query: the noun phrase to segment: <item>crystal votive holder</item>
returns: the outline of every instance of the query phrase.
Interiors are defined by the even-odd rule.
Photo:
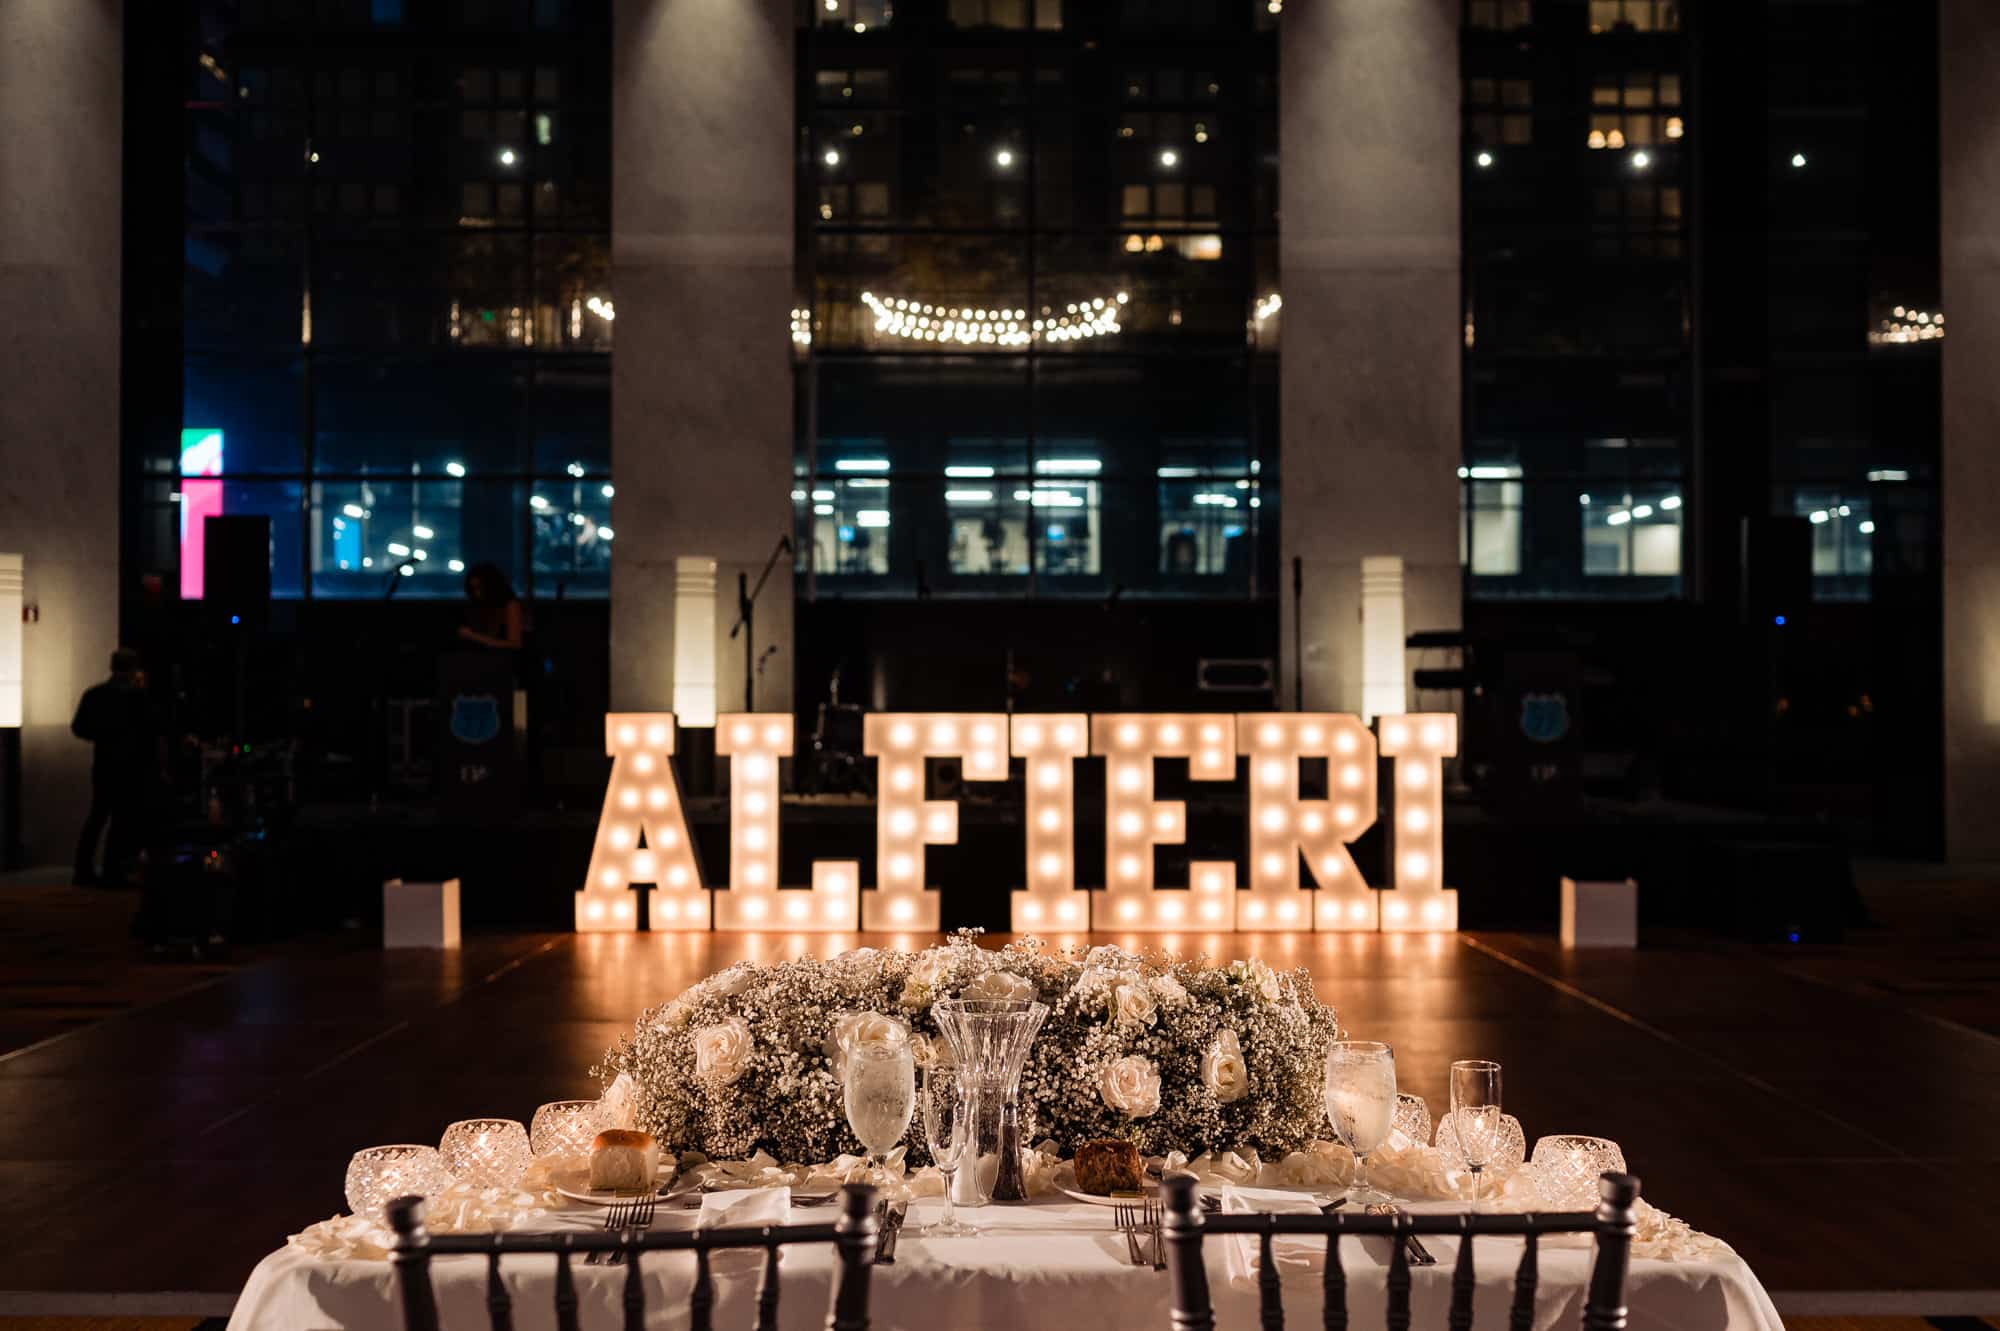
[[[568,1100],[543,1104],[535,1111],[530,1128],[530,1143],[534,1156],[566,1161],[588,1159],[596,1137],[603,1125],[603,1113],[598,1100]]]
[[[1527,1147],[1523,1130],[1516,1116],[1503,1114],[1493,1139],[1491,1155],[1481,1167],[1499,1170],[1509,1170],[1521,1165],[1527,1157]],[[1436,1123],[1434,1143],[1448,1167],[1455,1170],[1464,1170],[1469,1166],[1454,1120],[1460,1110],[1448,1110]]]
[[[519,1121],[500,1119],[471,1119],[453,1123],[445,1131],[439,1147],[445,1169],[453,1180],[480,1188],[511,1187],[518,1182],[533,1156],[527,1130]]]
[[[1541,1137],[1535,1144],[1531,1164],[1535,1186],[1546,1204],[1562,1210],[1586,1210],[1594,1208],[1599,1200],[1599,1178],[1606,1172],[1625,1173],[1626,1164],[1620,1148],[1614,1141],[1591,1136],[1566,1134]]]
[[[386,1202],[405,1195],[436,1196],[449,1182],[438,1149],[426,1145],[396,1144],[367,1148],[352,1155],[345,1177],[345,1196],[352,1214],[379,1221]]]
[[[1431,1142],[1432,1122],[1427,1103],[1422,1097],[1399,1092],[1392,1122],[1392,1131],[1401,1133],[1411,1146],[1421,1146]]]

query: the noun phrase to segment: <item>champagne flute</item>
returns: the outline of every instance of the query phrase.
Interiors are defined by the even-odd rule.
[[[932,1066],[925,1067],[920,1095],[925,1143],[943,1179],[943,1213],[940,1221],[913,1229],[916,1234],[944,1237],[975,1236],[982,1231],[957,1219],[953,1199],[953,1181],[966,1156],[972,1135],[972,1109],[970,1098],[960,1086],[954,1068]]]
[[[882,1181],[886,1173],[886,1155],[900,1142],[910,1126],[914,1109],[914,1065],[911,1047],[905,1040],[860,1044],[847,1050],[844,1074],[844,1104],[848,1123],[868,1155],[872,1176]]]
[[[1483,1170],[1493,1157],[1500,1138],[1502,1123],[1502,1071],[1499,1063],[1487,1060],[1459,1060],[1450,1065],[1451,1124],[1461,1151],[1473,1176],[1474,1186],[1473,1211],[1480,1211],[1483,1199]]]
[[[1397,1104],[1397,1095],[1393,1049],[1385,1043],[1362,1041],[1342,1041],[1329,1044],[1324,1067],[1324,1104],[1332,1129],[1353,1154],[1356,1164],[1348,1196],[1356,1204],[1385,1203],[1392,1199],[1368,1186],[1366,1167],[1367,1156],[1379,1147],[1389,1134]]]

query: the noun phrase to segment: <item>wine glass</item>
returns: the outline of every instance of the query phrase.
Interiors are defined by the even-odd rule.
[[[1483,1170],[1494,1157],[1502,1132],[1502,1069],[1497,1062],[1486,1060],[1460,1060],[1450,1064],[1450,1088],[1452,1129],[1474,1180],[1473,1211],[1481,1210]]]
[[[1357,1204],[1384,1203],[1392,1199],[1368,1186],[1365,1160],[1389,1135],[1398,1101],[1393,1050],[1386,1043],[1359,1041],[1342,1041],[1329,1044],[1324,1067],[1324,1099],[1327,1116],[1337,1136],[1354,1154],[1355,1167],[1348,1197]]]
[[[900,1142],[911,1124],[915,1099],[913,1054],[908,1040],[859,1044],[847,1050],[844,1077],[844,1098],[847,1121],[869,1157],[871,1172],[879,1181],[886,1169],[885,1156]]]
[[[982,1231],[957,1219],[952,1195],[954,1179],[966,1156],[972,1136],[972,1106],[952,1067],[926,1066],[920,1095],[925,1143],[943,1179],[943,1213],[940,1221],[913,1229],[918,1234],[943,1237],[974,1236]]]

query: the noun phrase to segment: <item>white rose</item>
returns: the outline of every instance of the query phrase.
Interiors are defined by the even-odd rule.
[[[656,1025],[660,1030],[673,1031],[685,1024],[689,1018],[690,1004],[687,997],[683,996],[672,1000],[666,1007]]]
[[[1162,1003],[1175,1005],[1186,1002],[1190,997],[1185,987],[1172,974],[1163,974],[1153,978],[1152,985],[1154,996]]]
[[[713,976],[698,986],[702,997],[711,999],[732,997],[742,992],[757,981],[760,968],[753,962],[740,962]]]
[[[1224,1029],[1213,1041],[1201,1059],[1201,1074],[1204,1084],[1220,1103],[1230,1103],[1242,1098],[1249,1092],[1249,1075],[1236,1032]]]
[[[1281,1000],[1283,992],[1281,979],[1273,969],[1259,958],[1247,961],[1232,963],[1231,970],[1240,979],[1250,987],[1254,988],[1265,1000],[1275,1003]]]
[[[620,1073],[602,1093],[598,1102],[601,1128],[631,1129],[636,1127],[636,1108],[637,1086],[629,1074]]]
[[[731,1017],[719,1023],[705,1027],[696,1032],[694,1039],[695,1070],[698,1077],[716,1084],[727,1085],[737,1080],[747,1068],[753,1049],[754,1041],[750,1028],[741,1018]]]
[[[1324,1141],[1314,1141],[1304,1150],[1290,1153],[1279,1164],[1277,1168],[1280,1185],[1290,1187],[1314,1187],[1347,1186],[1352,1175],[1352,1157],[1345,1147]]]
[[[845,1051],[871,1045],[894,1045],[908,1043],[910,1038],[907,1028],[896,1019],[871,1011],[843,1013],[836,1018],[830,1037],[839,1049]]]
[[[1144,977],[1135,972],[1126,972],[1117,978],[1112,985],[1110,1000],[1111,1012],[1118,1022],[1139,1025],[1150,1024],[1155,1016],[1156,1004],[1151,989]]]
[[[1037,989],[1032,982],[1007,971],[988,971],[965,987],[961,994],[964,999],[990,1001],[1033,1001],[1037,995]]]
[[[1155,1113],[1160,1107],[1161,1087],[1159,1074],[1153,1062],[1143,1056],[1129,1055],[1107,1065],[1102,1073],[1100,1089],[1103,1100],[1110,1107],[1123,1112],[1133,1118],[1143,1118]]]
[[[883,963],[881,953],[873,947],[861,947],[842,953],[833,959],[833,964],[844,966],[849,975],[866,984],[879,977]]]
[[[912,1051],[913,1062],[917,1068],[948,1068],[954,1066],[954,1055],[947,1042],[942,1039],[936,1039],[920,1034],[912,1034],[909,1038]]]
[[[952,960],[950,952],[944,948],[932,948],[919,955],[907,974],[899,999],[905,1006],[920,1007],[926,1002],[942,981]]]

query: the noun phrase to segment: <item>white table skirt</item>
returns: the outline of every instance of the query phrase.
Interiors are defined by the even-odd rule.
[[[884,1331],[959,1331],[970,1328],[1088,1327],[1090,1331],[1165,1331],[1169,1326],[1169,1274],[1132,1266],[1109,1209],[1064,1200],[960,1210],[988,1231],[975,1238],[930,1240],[904,1232],[894,1264],[874,1268],[870,1297],[871,1325]],[[238,1300],[228,1331],[291,1331],[295,1328],[395,1331],[402,1325],[392,1272],[385,1261],[320,1260],[286,1247],[260,1262]],[[1782,1322],[1758,1280],[1741,1259],[1727,1252],[1707,1262],[1632,1260],[1627,1289],[1631,1331],[1783,1331]],[[1549,1240],[1541,1245],[1535,1326],[1573,1331],[1580,1326],[1591,1249]],[[782,1266],[781,1322],[787,1330],[814,1331],[825,1326],[834,1264],[829,1248],[789,1249]],[[433,1261],[432,1278],[445,1331],[476,1331],[487,1326],[484,1258],[460,1257]],[[1474,1328],[1504,1329],[1522,1243],[1498,1237],[1477,1240]],[[1385,1324],[1386,1242],[1343,1242],[1351,1327],[1363,1331]],[[685,1328],[694,1267],[692,1254],[653,1254],[644,1260],[649,1327]],[[518,1331],[553,1329],[553,1257],[528,1255],[505,1259]],[[716,1257],[717,1327],[751,1327],[761,1252]],[[584,1331],[610,1331],[622,1325],[623,1268],[587,1266],[573,1262]],[[1413,1325],[1443,1326],[1457,1241],[1426,1237],[1437,1265],[1412,1269]],[[1257,1326],[1255,1287],[1230,1280],[1221,1238],[1210,1237],[1203,1246],[1220,1327]],[[1320,1273],[1287,1269],[1283,1275],[1288,1326],[1320,1325]],[[601,1212],[554,1214],[550,1227],[595,1228]],[[942,1208],[935,1200],[912,1203],[909,1224],[930,1222]],[[692,1211],[661,1211],[656,1226],[692,1227]],[[833,1208],[795,1209],[798,1222],[832,1219]],[[1411,1211],[1449,1210],[1444,1204],[1416,1204]]]

